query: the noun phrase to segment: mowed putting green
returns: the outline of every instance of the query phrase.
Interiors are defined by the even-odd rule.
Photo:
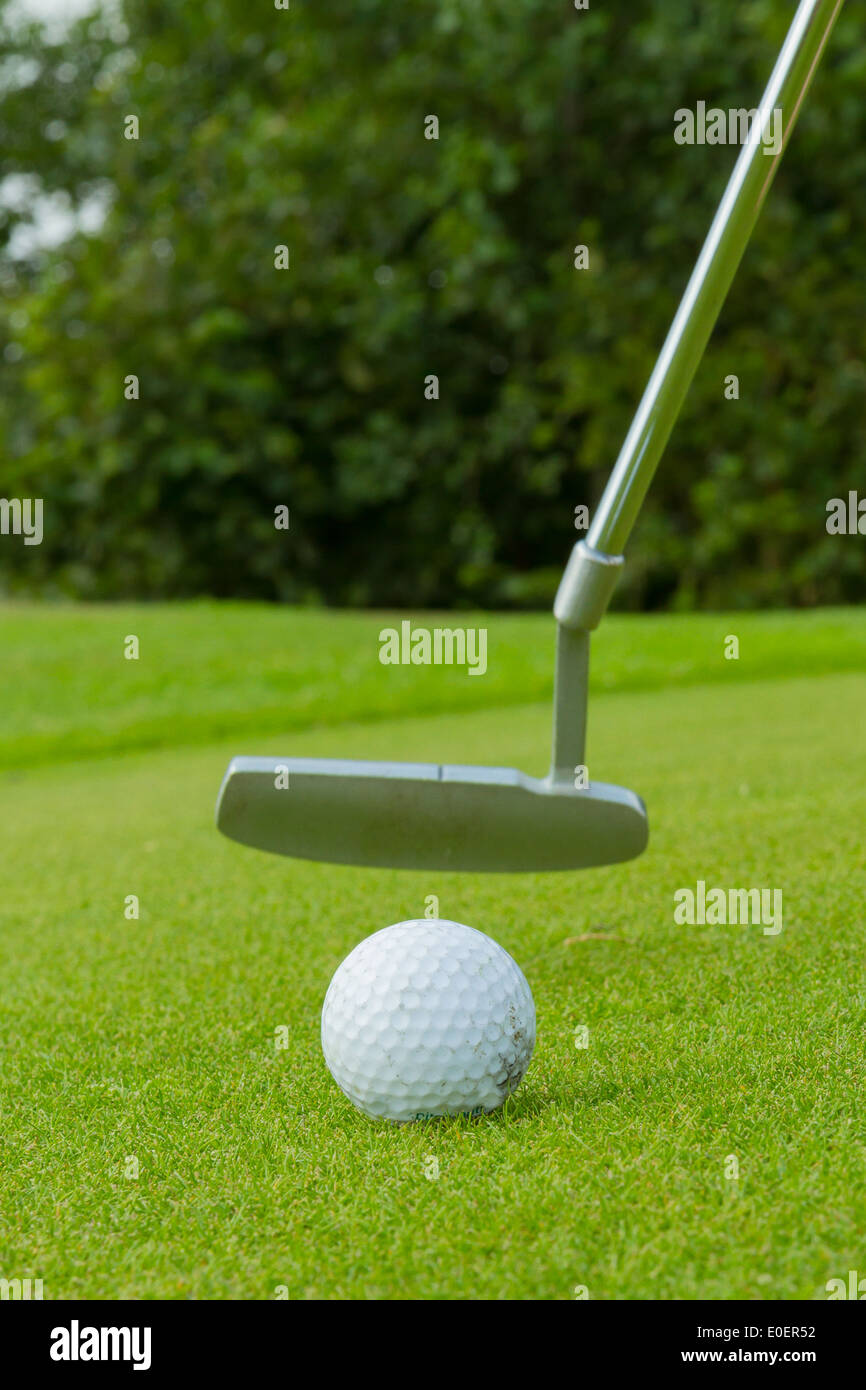
[[[0,1277],[43,1278],[45,1298],[445,1298],[654,1298],[826,1298],[826,1281],[866,1269],[863,1116],[866,920],[866,620],[859,612],[610,619],[597,640],[589,729],[589,774],[635,788],[650,807],[651,847],[633,864],[579,874],[509,877],[363,871],[270,858],[223,840],[212,828],[213,802],[228,756],[243,752],[491,762],[542,772],[549,743],[552,621],[489,617],[489,675],[378,665],[379,615],[328,615],[207,604],[178,607],[1,610],[8,715],[0,742],[2,1074]],[[538,1047],[524,1083],[501,1113],[397,1128],[359,1116],[328,1077],[319,1048],[319,1009],[333,969],[365,934],[423,911],[434,894],[441,913],[491,933],[524,967],[538,1005]],[[711,887],[781,889],[784,927],[676,924],[674,893],[701,880]],[[123,637],[141,635],[140,662],[122,661]],[[740,661],[723,660],[726,635],[740,636]],[[477,626],[477,614],[413,621]],[[123,915],[130,894],[141,901],[138,921]]]

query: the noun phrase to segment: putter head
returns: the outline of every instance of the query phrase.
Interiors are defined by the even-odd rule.
[[[629,790],[600,782],[578,791],[567,780],[530,778],[515,769],[327,759],[239,757],[230,762],[217,799],[216,820],[221,833],[251,847],[300,858],[366,866],[485,872],[536,872],[585,868],[619,862],[640,855],[648,841],[648,822],[643,800]]]

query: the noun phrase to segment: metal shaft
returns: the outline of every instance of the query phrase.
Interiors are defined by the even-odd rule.
[[[558,783],[573,775],[573,766],[584,762],[590,632],[600,623],[617,579],[624,548],[721,309],[795,125],[804,99],[844,0],[801,0],[786,40],[698,260],[587,535],[573,549],[553,606],[558,625],[551,780]],[[762,137],[772,129],[776,111],[781,113],[782,137],[774,151]]]
[[[767,129],[775,111],[782,111],[783,137],[777,152],[770,153],[762,138],[751,140],[744,145],[684,296],[588,532],[587,541],[591,548],[612,555],[621,554],[700,361],[794,127],[801,106],[844,0],[802,0],[762,101],[752,131],[757,135]]]
[[[553,736],[552,757],[550,776],[554,782],[574,785],[575,771],[585,760],[586,717],[589,664],[590,635],[587,631],[570,629],[558,624],[555,669]]]

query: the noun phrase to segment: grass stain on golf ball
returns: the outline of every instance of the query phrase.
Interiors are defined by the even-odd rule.
[[[331,979],[322,1010],[322,1045],[326,1063],[339,1087],[359,1110],[372,1117],[401,1122],[460,1114],[476,1115],[494,1110],[516,1089],[527,1069],[535,1045],[535,1007],[526,977],[511,956],[489,936],[468,926],[449,920],[414,919],[389,926],[366,938],[346,957]]]

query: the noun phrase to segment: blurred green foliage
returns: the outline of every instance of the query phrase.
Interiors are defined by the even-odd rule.
[[[573,506],[597,501],[733,162],[730,148],[676,146],[673,113],[702,99],[722,107],[756,104],[795,7],[783,0],[712,6],[681,0],[611,0],[582,12],[549,0],[356,0],[344,7],[293,0],[289,11],[230,0],[188,5],[122,0],[123,25],[85,18],[58,42],[38,30],[0,30],[0,176],[33,173],[76,205],[97,189],[113,190],[105,226],[34,257],[0,260],[0,426],[4,434],[3,495],[45,498],[44,545],[0,544],[0,583],[8,590],[96,597],[210,595],[353,604],[530,606],[549,602],[574,535]],[[866,64],[862,16],[852,4],[843,15],[637,531],[618,601],[628,607],[746,606],[850,601],[864,595],[863,538],[826,535],[825,502],[859,486],[865,496]],[[591,270],[573,269],[573,246],[591,246]],[[21,215],[5,211],[0,236],[7,249]],[[274,531],[273,508],[291,507],[291,531]],[[724,400],[724,377],[739,374],[741,400]],[[140,376],[141,400],[124,400],[124,377]],[[290,269],[274,270],[274,246],[290,247]],[[122,138],[127,115],[139,116],[140,140]],[[424,400],[424,380],[439,375],[441,399]],[[427,115],[439,116],[440,139],[424,140]]]

